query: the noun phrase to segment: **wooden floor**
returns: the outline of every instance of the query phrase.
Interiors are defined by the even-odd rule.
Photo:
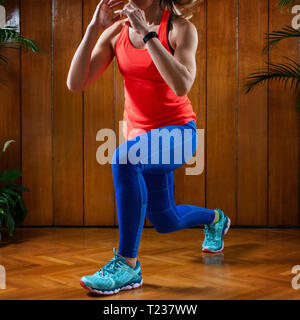
[[[300,264],[300,229],[259,229],[231,228],[225,238],[225,250],[219,254],[203,254],[200,249],[203,239],[203,229],[190,228],[167,234],[160,234],[151,228],[144,228],[138,256],[142,265],[143,286],[137,290],[123,291],[111,296],[94,296],[80,286],[79,281],[83,275],[89,275],[95,272],[113,257],[112,247],[118,247],[118,228],[19,228],[12,238],[5,236],[0,244],[0,264],[6,268],[6,289],[0,290],[0,300],[7,299],[102,299],[106,300],[184,299],[300,299],[300,290],[292,289],[291,280],[296,275],[291,273],[292,266]]]

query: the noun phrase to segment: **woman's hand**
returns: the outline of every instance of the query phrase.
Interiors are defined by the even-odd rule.
[[[113,9],[120,5],[124,5],[124,1],[122,0],[101,0],[97,6],[92,19],[89,25],[97,28],[97,30],[104,29],[108,28],[111,25],[115,22],[121,19],[121,14],[116,15],[115,17],[111,18],[111,13]]]
[[[118,10],[115,12],[120,12],[121,15],[127,15],[129,19],[130,20],[125,22],[128,26],[133,28],[136,32],[140,34],[144,37],[150,30],[145,18],[145,12],[136,6],[133,2],[129,2],[124,6],[122,10]]]

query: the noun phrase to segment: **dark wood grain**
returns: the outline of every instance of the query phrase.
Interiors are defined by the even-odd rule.
[[[299,223],[299,199],[298,195],[299,187],[299,111],[296,110],[297,99],[295,92],[281,87],[275,84],[270,84],[269,111],[269,161],[268,202],[268,223],[272,225],[278,225],[295,224]],[[282,62],[287,61],[281,57],[286,56],[298,61],[297,46],[297,39],[290,39],[283,41],[270,51],[270,60],[273,62]],[[291,25],[293,15],[285,10],[280,11],[276,4],[276,0],[270,1],[270,31],[281,29],[285,25]]]
[[[0,81],[5,81],[5,84],[0,83],[0,150],[2,150],[4,143],[9,140],[16,140],[8,148],[5,153],[0,159],[0,171],[17,168],[21,170],[21,139],[20,92],[20,49],[5,48],[1,48],[1,55],[5,56],[8,60],[8,64],[4,64],[1,60],[0,69]],[[7,25],[17,26],[19,32],[19,19],[20,15],[19,8],[19,0],[13,0],[8,2],[5,6],[6,10],[6,19]],[[21,177],[14,182],[19,183],[21,182]],[[6,184],[0,182],[0,186]]]
[[[220,208],[231,218],[232,223],[236,223],[236,105],[237,107],[236,86],[236,0],[231,0],[225,1],[221,0],[207,1],[207,122],[206,127],[207,141],[206,139],[207,149],[206,190],[207,200],[206,204],[208,208]]]
[[[114,60],[114,70],[115,78],[114,76],[115,82],[114,81],[115,85],[114,91],[115,90],[114,119],[115,118],[114,122],[115,130],[117,138],[117,146],[118,146],[125,141],[125,137],[124,137],[122,129],[123,125],[123,116],[125,99],[124,94],[124,79],[120,72],[117,59],[115,55]],[[118,226],[118,216],[116,200],[114,198],[115,210],[115,220],[114,224]],[[145,221],[144,224],[150,224],[150,223],[145,217]],[[114,191],[115,193],[115,188]]]
[[[51,88],[51,0],[23,0],[21,8],[21,28],[23,36],[36,42],[40,50],[40,54],[37,55],[27,52],[22,53],[21,60],[21,75],[22,133],[22,181],[23,185],[29,188],[30,192],[24,192],[24,199],[29,212],[23,225],[53,225],[53,206],[52,181],[53,177],[52,166],[52,137],[53,139],[51,112],[52,97]]]
[[[206,126],[206,87],[207,83],[206,62],[206,43],[207,39],[206,34],[207,30],[206,25],[206,1],[201,3],[199,10],[195,11],[192,18],[189,20],[196,26],[198,33],[198,47],[196,55],[196,60],[197,72],[195,81],[188,95],[197,117],[197,129],[201,129],[204,134],[204,142],[206,138],[206,134],[205,130]],[[206,207],[206,199],[205,195],[206,191],[205,185],[206,165],[205,160],[203,171],[196,174],[191,174],[186,170],[189,170],[196,166],[200,169],[200,159],[205,159],[206,155],[205,150],[205,143],[204,145],[204,150],[197,148],[196,152],[194,155],[195,159],[193,165],[186,164],[175,170],[174,182],[175,186],[175,200],[176,204],[190,204],[202,207]],[[200,140],[200,136],[198,134],[198,141]],[[195,173],[198,169],[194,168]]]
[[[246,95],[244,89],[245,79],[251,73],[264,66],[269,56],[261,54],[264,43],[265,34],[268,30],[268,1],[253,0],[250,6],[247,0],[241,0],[239,3],[239,33],[238,60],[239,64],[238,119],[238,165],[237,172],[238,178],[237,201],[237,224],[242,225],[267,225],[267,138],[268,120],[267,116],[268,102],[268,90],[266,86],[257,89]]]
[[[82,93],[71,93],[66,86],[67,77],[71,61],[76,50],[82,39],[82,0],[54,0],[53,5],[53,13],[54,17],[53,26],[53,50],[54,48],[53,63],[54,67],[53,74],[53,116],[54,162],[54,223],[57,225],[83,225],[83,114]]]
[[[10,0],[5,5],[13,26],[21,23],[21,35],[36,42],[40,50],[38,55],[23,50],[5,49],[1,53],[9,58],[9,64],[0,67],[0,78],[8,81],[8,88],[0,84],[0,145],[10,139],[16,140],[0,160],[0,169],[21,168],[23,175],[17,182],[29,188],[31,192],[22,192],[29,212],[23,225],[118,225],[111,163],[99,164],[96,158],[97,150],[105,141],[97,141],[97,133],[104,128],[115,130],[117,147],[123,140],[119,125],[123,119],[124,101],[124,83],[115,58],[104,74],[82,93],[71,93],[66,86],[67,74],[74,54],[99,1],[63,0]],[[192,204],[213,209],[219,207],[230,216],[234,225],[291,225],[300,224],[299,203],[299,113],[295,107],[297,100],[294,92],[274,84],[257,88],[246,96],[243,91],[244,78],[263,66],[269,55],[261,55],[265,31],[280,30],[286,24],[290,25],[293,15],[277,6],[277,0],[252,0],[251,5],[245,0],[238,0],[239,6],[236,11],[237,0],[202,1],[191,20],[198,30],[197,75],[189,96],[197,116],[197,129],[205,129],[205,161],[204,172],[200,175],[189,175],[184,171],[194,165],[185,165],[175,171],[175,200],[177,204]],[[282,63],[284,54],[298,61],[298,51],[296,39],[282,41],[270,51],[270,61]],[[145,226],[151,226],[150,222],[145,218]]]
[[[107,141],[107,136],[104,141],[96,141],[97,132],[104,129],[114,130],[114,72],[113,63],[112,63],[99,78],[84,91],[84,198],[85,218],[84,216],[85,225],[114,225],[114,195],[113,182],[111,168],[111,161],[105,164],[101,164],[97,162],[96,157],[97,148]],[[84,32],[92,17],[99,1],[93,0],[84,2]]]

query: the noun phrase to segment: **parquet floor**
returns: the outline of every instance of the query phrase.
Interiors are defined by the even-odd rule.
[[[112,300],[177,299],[300,299],[300,289],[296,290],[292,288],[291,282],[295,274],[291,273],[292,266],[300,265],[300,229],[261,229],[231,228],[225,238],[225,250],[219,254],[203,254],[200,249],[203,239],[203,230],[196,228],[186,229],[167,234],[160,234],[151,228],[144,228],[138,257],[141,262],[144,285],[137,290],[123,291],[111,296],[93,296],[79,285],[80,276],[92,274],[99,269],[113,257],[112,247],[118,247],[118,228],[19,228],[13,237],[4,236],[0,245],[0,264],[4,266],[6,271],[6,289],[0,289],[0,300],[19,299],[95,299]]]

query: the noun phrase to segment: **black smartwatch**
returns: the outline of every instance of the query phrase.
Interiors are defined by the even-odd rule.
[[[157,37],[158,39],[158,34],[154,31],[152,31],[148,33],[143,37],[144,44],[145,43],[150,39],[154,37]]]

